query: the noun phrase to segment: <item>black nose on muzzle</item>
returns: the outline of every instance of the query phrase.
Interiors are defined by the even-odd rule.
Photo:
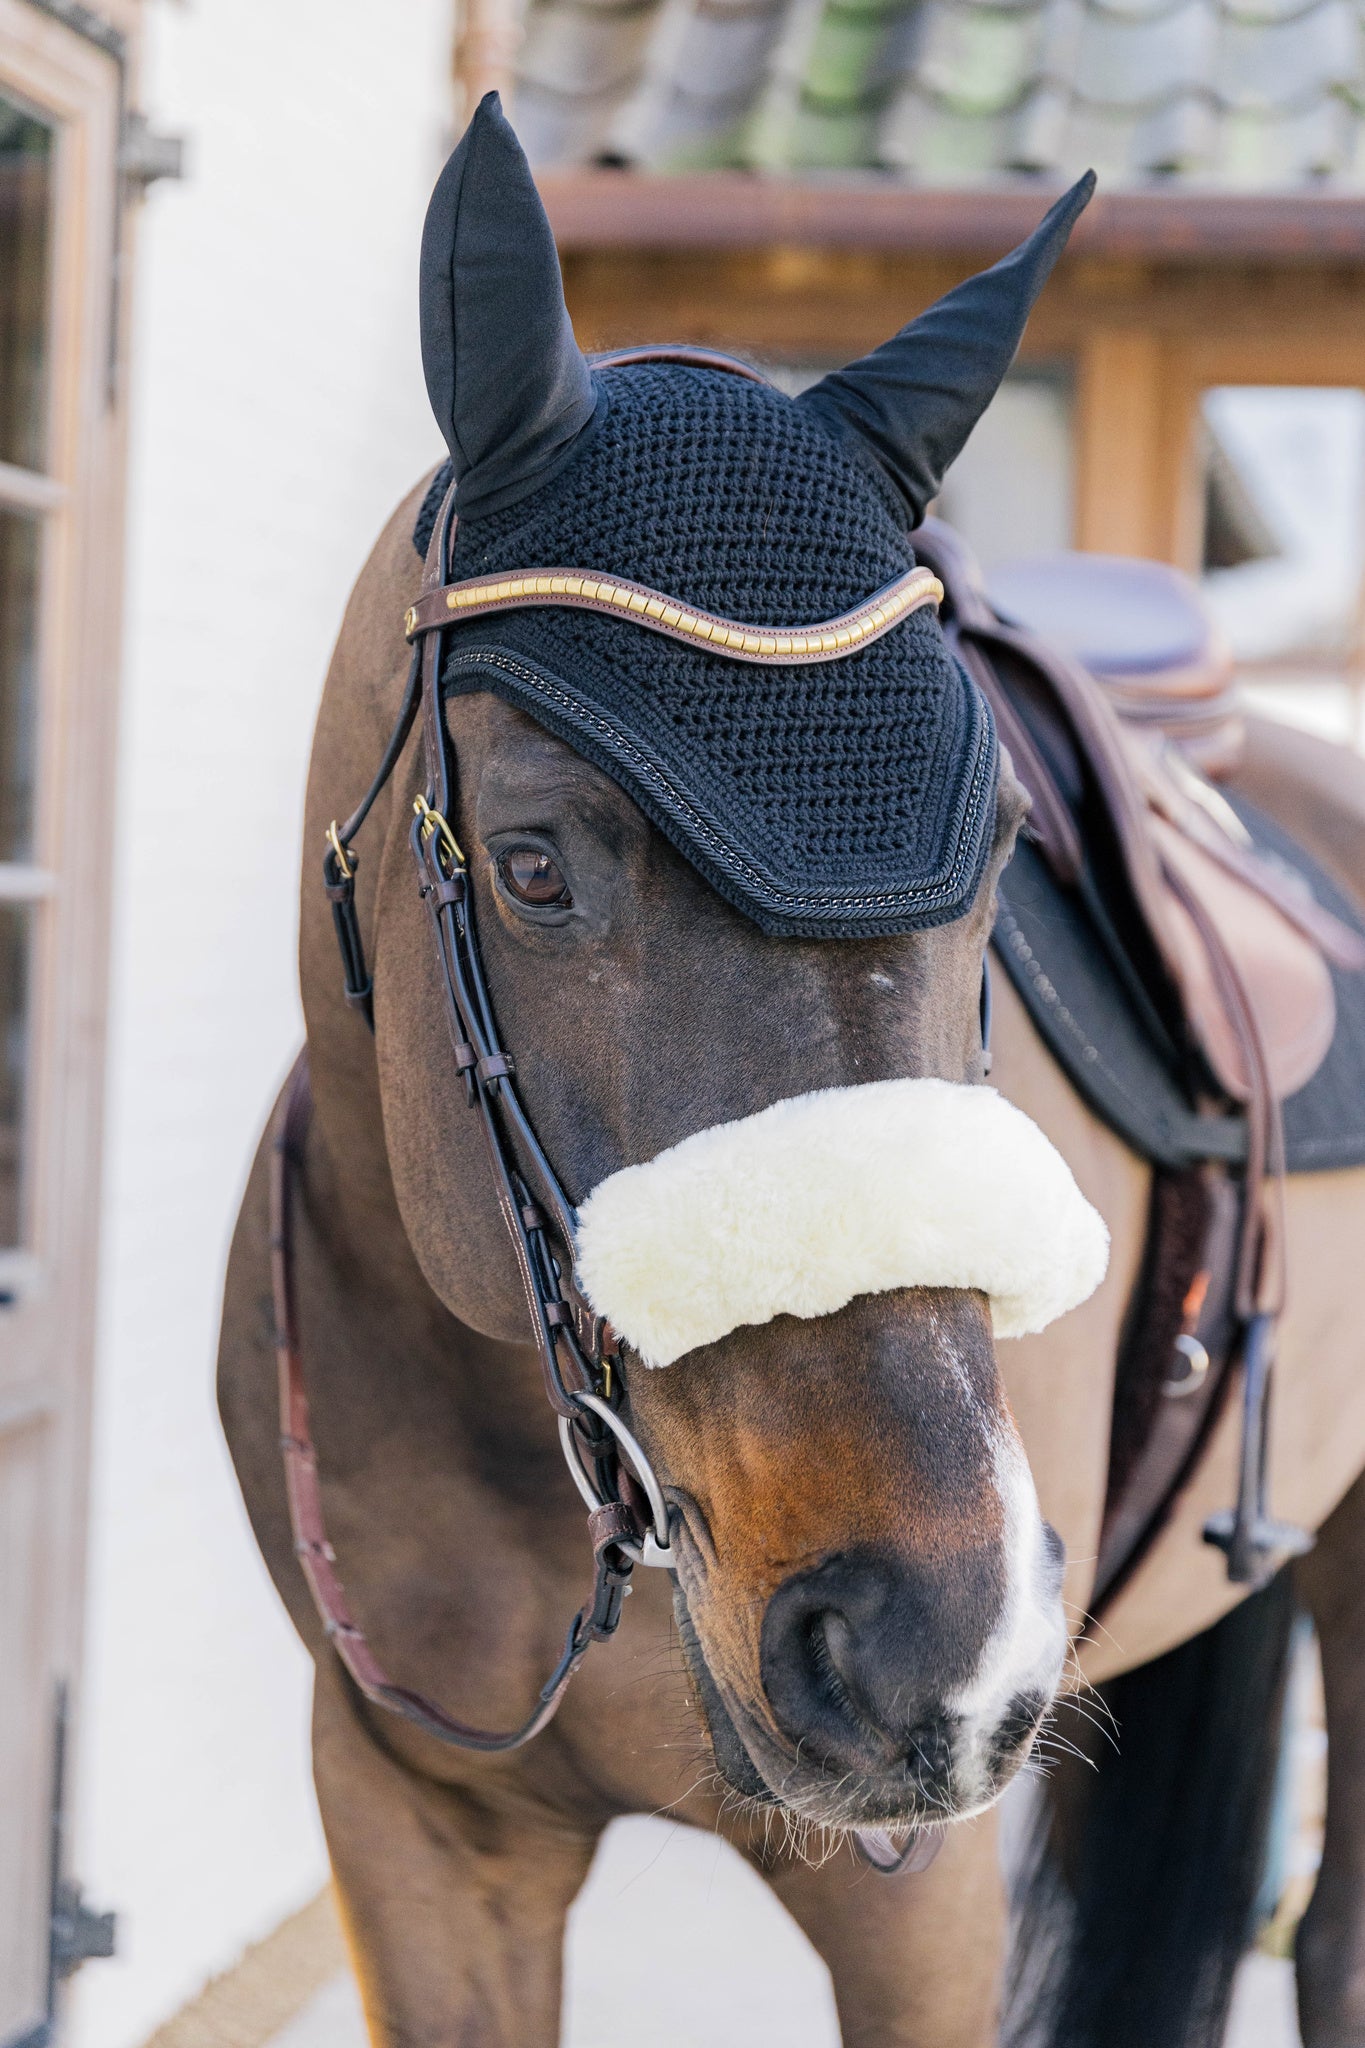
[[[950,1784],[956,1719],[951,1700],[971,1681],[1002,1606],[1006,1586],[999,1552],[981,1550],[959,1555],[942,1567],[867,1551],[844,1553],[784,1582],[770,1598],[761,1633],[761,1679],[774,1719],[805,1760],[846,1771],[907,1773],[927,1791],[944,1792]]]

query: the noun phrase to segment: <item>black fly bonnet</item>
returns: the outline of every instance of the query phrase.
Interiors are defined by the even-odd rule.
[[[846,938],[926,928],[962,916],[976,895],[992,835],[998,757],[985,700],[948,652],[932,608],[940,587],[916,562],[908,537],[1013,358],[1028,313],[1094,183],[1083,178],[1012,256],[951,294],[874,354],[792,399],[756,378],[670,360],[593,367],[574,343],[549,226],[515,135],[489,94],[435,189],[422,250],[422,329],[428,390],[452,455],[426,500],[415,539],[423,553],[453,470],[459,519],[449,573],[468,587],[448,635],[443,681],[447,692],[496,691],[610,774],[716,890],[769,932]]]

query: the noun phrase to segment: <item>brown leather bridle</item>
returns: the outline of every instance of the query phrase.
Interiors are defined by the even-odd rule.
[[[295,1064],[276,1115],[271,1176],[271,1241],[282,1444],[293,1544],[324,1630],[360,1694],[446,1744],[486,1752],[517,1750],[549,1724],[588,1648],[615,1633],[636,1565],[673,1568],[669,1509],[648,1459],[619,1413],[623,1388],[617,1335],[584,1297],[575,1270],[576,1216],[519,1097],[512,1055],[502,1046],[484,974],[469,869],[451,823],[458,815],[458,766],[443,714],[441,684],[445,630],[465,615],[448,603],[448,569],[457,522],[452,481],[438,515],[425,562],[421,597],[404,619],[413,654],[400,710],[370,789],[344,824],[329,827],[323,874],[342,960],[345,996],[373,1028],[373,991],[355,904],[356,836],[392,775],[420,712],[426,793],[416,799],[409,837],[421,894],[429,913],[455,1064],[479,1117],[501,1210],[510,1237],[549,1400],[571,1476],[586,1506],[594,1560],[593,1588],[569,1626],[562,1654],[525,1722],[508,1732],[473,1727],[387,1675],[350,1610],[324,1522],[316,1449],[312,1440],[293,1279],[293,1192],[302,1164],[311,1104],[306,1054]],[[921,1828],[901,1850],[882,1828],[855,1831],[863,1859],[888,1873],[927,1867],[942,1840],[941,1827]],[[751,366],[704,349],[640,349],[596,359],[602,367],[666,360],[764,380]]]
[[[525,1722],[508,1732],[475,1728],[387,1676],[350,1611],[325,1529],[316,1451],[312,1441],[293,1281],[293,1185],[301,1166],[311,1105],[306,1056],[292,1072],[277,1115],[272,1160],[272,1258],[282,1443],[294,1546],[325,1631],[361,1694],[449,1744],[485,1751],[515,1750],[547,1725],[589,1646],[615,1633],[635,1565],[672,1567],[668,1507],[648,1459],[620,1415],[619,1343],[609,1324],[589,1306],[575,1275],[576,1216],[519,1097],[513,1058],[501,1043],[482,963],[469,870],[451,822],[458,814],[458,767],[442,711],[441,676],[445,631],[458,615],[445,601],[456,518],[452,481],[433,528],[418,601],[403,622],[414,649],[402,704],[373,781],[352,815],[329,828],[323,877],[340,949],[346,999],[373,1026],[373,991],[355,904],[356,837],[393,773],[420,712],[425,792],[415,800],[410,839],[420,892],[429,912],[454,1059],[470,1106],[478,1112],[500,1207],[512,1244],[546,1389],[571,1477],[586,1505],[595,1566],[591,1593],[570,1624],[561,1658]],[[722,369],[762,382],[752,367],[709,351],[680,348],[631,351],[599,359],[603,366],[662,360]]]

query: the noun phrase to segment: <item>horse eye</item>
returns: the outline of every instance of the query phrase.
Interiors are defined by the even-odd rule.
[[[573,899],[561,870],[549,855],[533,847],[518,847],[501,854],[497,861],[498,872],[504,886],[515,899],[539,907],[571,907]]]

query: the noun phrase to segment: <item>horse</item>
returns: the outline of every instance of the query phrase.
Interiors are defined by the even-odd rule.
[[[1214,2048],[1248,1930],[1278,1752],[1278,1695],[1295,1601],[1307,1605],[1321,1643],[1332,1766],[1323,1864],[1296,1948],[1305,2048],[1365,2044],[1365,1402],[1349,1255],[1365,1229],[1365,1170],[1291,1177],[1271,1461],[1280,1506],[1318,1535],[1315,1548],[1260,1590],[1232,1584],[1199,1530],[1235,1487],[1237,1419],[1229,1409],[1162,1533],[1098,1630],[1085,1627],[1105,1493],[1116,1356],[1143,1270],[1152,1170],[1086,1108],[997,974],[990,1054],[1000,1122],[960,1124],[871,1192],[839,1177],[878,1137],[859,1105],[986,1102],[981,985],[998,881],[1027,810],[1007,757],[987,752],[988,801],[954,901],[885,929],[780,926],[621,767],[479,670],[442,695],[440,632],[420,628],[443,592],[448,550],[493,531],[519,470],[570,519],[584,512],[585,462],[628,462],[632,392],[738,390],[741,380],[685,361],[588,366],[571,344],[549,229],[496,100],[484,103],[437,189],[423,251],[423,356],[456,480],[420,483],[389,521],[354,589],[325,684],[308,782],[305,845],[328,848],[328,891],[304,861],[300,949],[310,1113],[297,1075],[253,1163],[229,1257],[220,1358],[220,1412],[257,1542],[314,1666],[313,1770],[342,1916],[375,2048],[547,2048],[558,2040],[564,1918],[614,1817],[654,1811],[724,1835],[760,1873],[829,1966],[845,2048],[983,2048],[992,2041]],[[682,1331],[675,1363],[567,1313],[575,1221],[619,1178],[614,1230],[632,1230],[662,1183],[628,1181],[706,1137],[736,1133],[696,1184],[728,1209],[726,1274],[756,1245],[760,1293],[783,1247],[742,1186],[765,1115],[814,1102],[765,1186],[791,1230],[818,1213],[774,1308],[723,1314],[665,1242],[641,1239]],[[907,531],[998,381],[1084,192],[1045,232],[899,336],[886,401],[849,371],[830,394],[892,466]],[[1253,720],[1240,784],[1365,897],[1365,770],[1345,755]],[[971,1151],[983,1216],[1012,1172],[1033,1214],[980,1226],[970,1258],[797,1300],[807,1271],[857,1260],[890,1208],[934,1207]],[[1030,1276],[1050,1265],[1055,1215],[1073,1201],[1108,1225],[1108,1271],[1060,1318],[1000,1340],[994,1233],[1022,1230]],[[1012,1779],[1045,1759],[1026,1877],[1006,1891],[997,1804]],[[563,1448],[587,1410],[546,1405],[546,1353],[587,1361],[604,1430],[566,1471]],[[754,548],[792,509],[762,496],[767,397],[748,399],[760,439],[734,503],[755,502]],[[663,663],[668,644],[626,619],[630,581],[590,603],[638,664]],[[470,997],[440,936],[476,914],[480,985]],[[534,1138],[571,1207],[549,1217],[525,1158]],[[579,1492],[594,1505],[595,1591],[563,1643],[588,1562]],[[502,1091],[526,1122],[490,1153],[484,1107]],[[879,647],[935,647],[931,612],[882,630]],[[286,1474],[277,1401],[280,1360],[307,1380],[307,1406],[286,1407]],[[894,501],[840,440],[840,489]],[[331,823],[384,759],[363,832]],[[625,1446],[614,1497],[592,1494],[593,1465]],[[335,936],[368,951],[344,1001]],[[425,596],[412,534],[436,517]],[[938,1843],[937,1856],[872,1855],[885,1841]],[[465,1042],[499,1020],[513,1058]],[[510,630],[496,579],[482,625]],[[1037,1129],[1009,1167],[1013,1117]],[[432,758],[456,765],[443,810]]]

